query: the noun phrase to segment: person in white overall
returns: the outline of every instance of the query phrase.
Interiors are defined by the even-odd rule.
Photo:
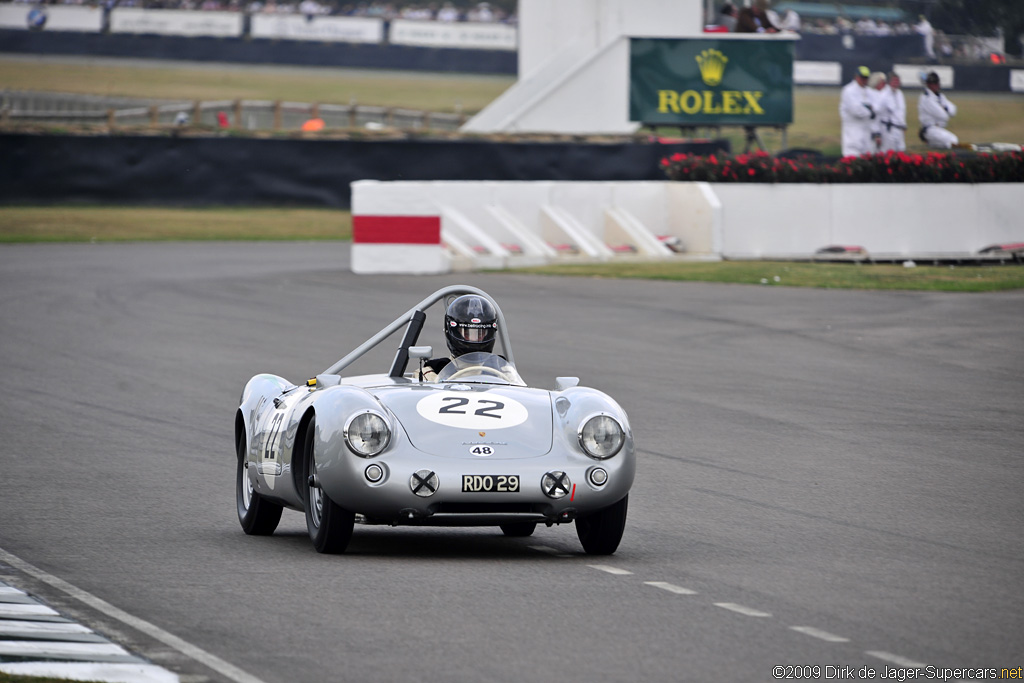
[[[931,147],[941,149],[949,149],[959,143],[958,137],[946,128],[949,119],[957,114],[957,108],[941,91],[940,77],[935,72],[931,72],[926,76],[925,87],[920,96],[918,104],[918,111],[921,128],[919,134],[920,139]]]
[[[863,66],[857,68],[853,81],[842,88],[839,106],[839,111],[842,127],[842,156],[859,156],[872,151],[872,123],[876,116],[872,104],[872,97],[866,86],[871,73],[867,67]]]
[[[879,114],[882,120],[882,151],[892,151],[901,152],[906,150],[905,133],[907,129],[905,96],[901,88],[901,78],[894,72],[889,74],[888,81],[888,87],[884,90],[883,109]]]

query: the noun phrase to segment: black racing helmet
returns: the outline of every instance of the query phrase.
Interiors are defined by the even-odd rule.
[[[477,295],[464,295],[453,300],[447,309],[445,317],[445,336],[452,358],[473,352],[493,352],[498,324],[495,307],[486,299]]]

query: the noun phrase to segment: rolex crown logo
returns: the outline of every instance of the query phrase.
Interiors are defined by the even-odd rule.
[[[706,49],[701,52],[701,54],[695,57],[699,67],[702,78],[705,84],[709,86],[716,86],[720,84],[722,80],[728,59],[724,54],[717,50],[713,49]]]

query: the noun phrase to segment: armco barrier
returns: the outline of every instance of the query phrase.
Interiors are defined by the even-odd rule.
[[[838,245],[857,246],[877,260],[910,259],[969,259],[993,244],[1024,242],[1024,226],[1019,215],[1020,183],[959,184],[875,184],[849,185],[643,182],[390,182],[364,181],[353,183],[353,223],[375,226],[374,234],[356,232],[352,249],[352,270],[358,273],[442,273],[454,270],[497,268],[567,260],[604,261],[619,259],[810,259],[821,248]],[[429,246],[413,239],[430,225]]]

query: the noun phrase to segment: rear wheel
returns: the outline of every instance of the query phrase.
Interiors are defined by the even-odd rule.
[[[515,522],[501,525],[499,526],[505,536],[512,537],[526,537],[530,536],[534,533],[537,523],[533,522]]]
[[[615,552],[621,540],[624,530],[627,513],[628,495],[619,501],[593,514],[586,517],[577,518],[575,522],[578,536],[586,553],[593,555],[609,555]]]
[[[315,417],[312,417],[307,425],[303,452],[306,478],[304,505],[308,532],[315,549],[320,553],[339,554],[344,552],[351,539],[354,525],[354,514],[337,505],[322,491],[317,480],[317,465],[314,446],[315,436]]]
[[[236,505],[238,517],[243,530],[247,535],[271,535],[279,524],[283,510],[282,506],[269,502],[254,490],[253,480],[248,471],[250,464],[246,457],[246,434],[239,434],[236,445],[237,466],[236,475]]]

